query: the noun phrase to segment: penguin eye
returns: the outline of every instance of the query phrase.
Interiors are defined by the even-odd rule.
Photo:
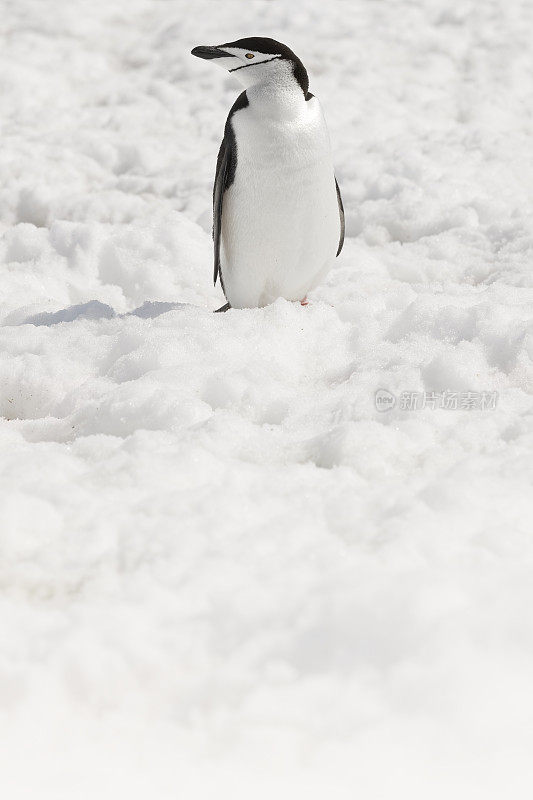
[[[247,53],[245,57],[249,59],[253,59],[255,57],[254,54],[250,53]]]

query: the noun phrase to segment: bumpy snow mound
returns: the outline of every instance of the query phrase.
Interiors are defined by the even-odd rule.
[[[483,2],[262,3],[98,0],[89,4],[19,0],[5,9],[0,56],[4,132],[0,158],[0,412],[2,641],[0,687],[2,792],[11,799],[261,797],[472,798],[531,797],[532,541],[533,180],[530,15],[521,0]],[[217,147],[237,85],[212,66],[189,57],[192,46],[232,40],[245,34],[282,38],[302,56],[328,117],[346,209],[348,240],[335,268],[306,309],[280,300],[266,309],[211,314],[224,298],[211,284],[210,192]]]

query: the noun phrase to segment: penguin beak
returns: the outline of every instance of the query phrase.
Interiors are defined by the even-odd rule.
[[[224,57],[232,57],[232,54],[229,53],[220,48],[212,46],[196,46],[191,52],[191,54],[200,58],[205,59],[212,59]]]

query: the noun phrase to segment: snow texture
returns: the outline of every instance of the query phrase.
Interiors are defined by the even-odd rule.
[[[525,0],[382,0],[237,2],[162,0],[3,0],[1,41],[0,260],[0,545],[1,549],[0,762],[2,796],[9,800],[260,798],[530,798],[532,793],[533,645],[533,400],[533,147],[531,5]],[[239,90],[233,78],[188,54],[194,45],[219,43],[250,35],[279,38],[301,55],[327,116],[346,210],[348,239],[334,269],[306,308],[280,300],[265,309],[211,314],[225,299],[212,285],[210,188],[225,116]],[[401,393],[498,393],[496,408],[405,408]],[[397,396],[394,409],[377,411],[373,396],[379,388]]]

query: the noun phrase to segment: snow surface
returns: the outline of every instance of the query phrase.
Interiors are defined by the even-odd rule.
[[[533,128],[531,6],[521,0],[364,2],[182,2],[178,0],[3,0],[0,63],[3,136],[0,154],[0,330],[1,542],[0,781],[3,798],[42,800],[213,798],[530,798],[533,787],[533,601],[532,383],[533,337]],[[193,45],[218,43],[247,35],[269,35],[289,43],[304,60],[328,118],[347,215],[346,249],[307,309],[280,300],[266,309],[211,314],[224,298],[211,284],[210,195],[217,148],[228,108],[239,90],[233,79],[188,54]],[[499,392],[497,409],[375,410],[375,390]]]

